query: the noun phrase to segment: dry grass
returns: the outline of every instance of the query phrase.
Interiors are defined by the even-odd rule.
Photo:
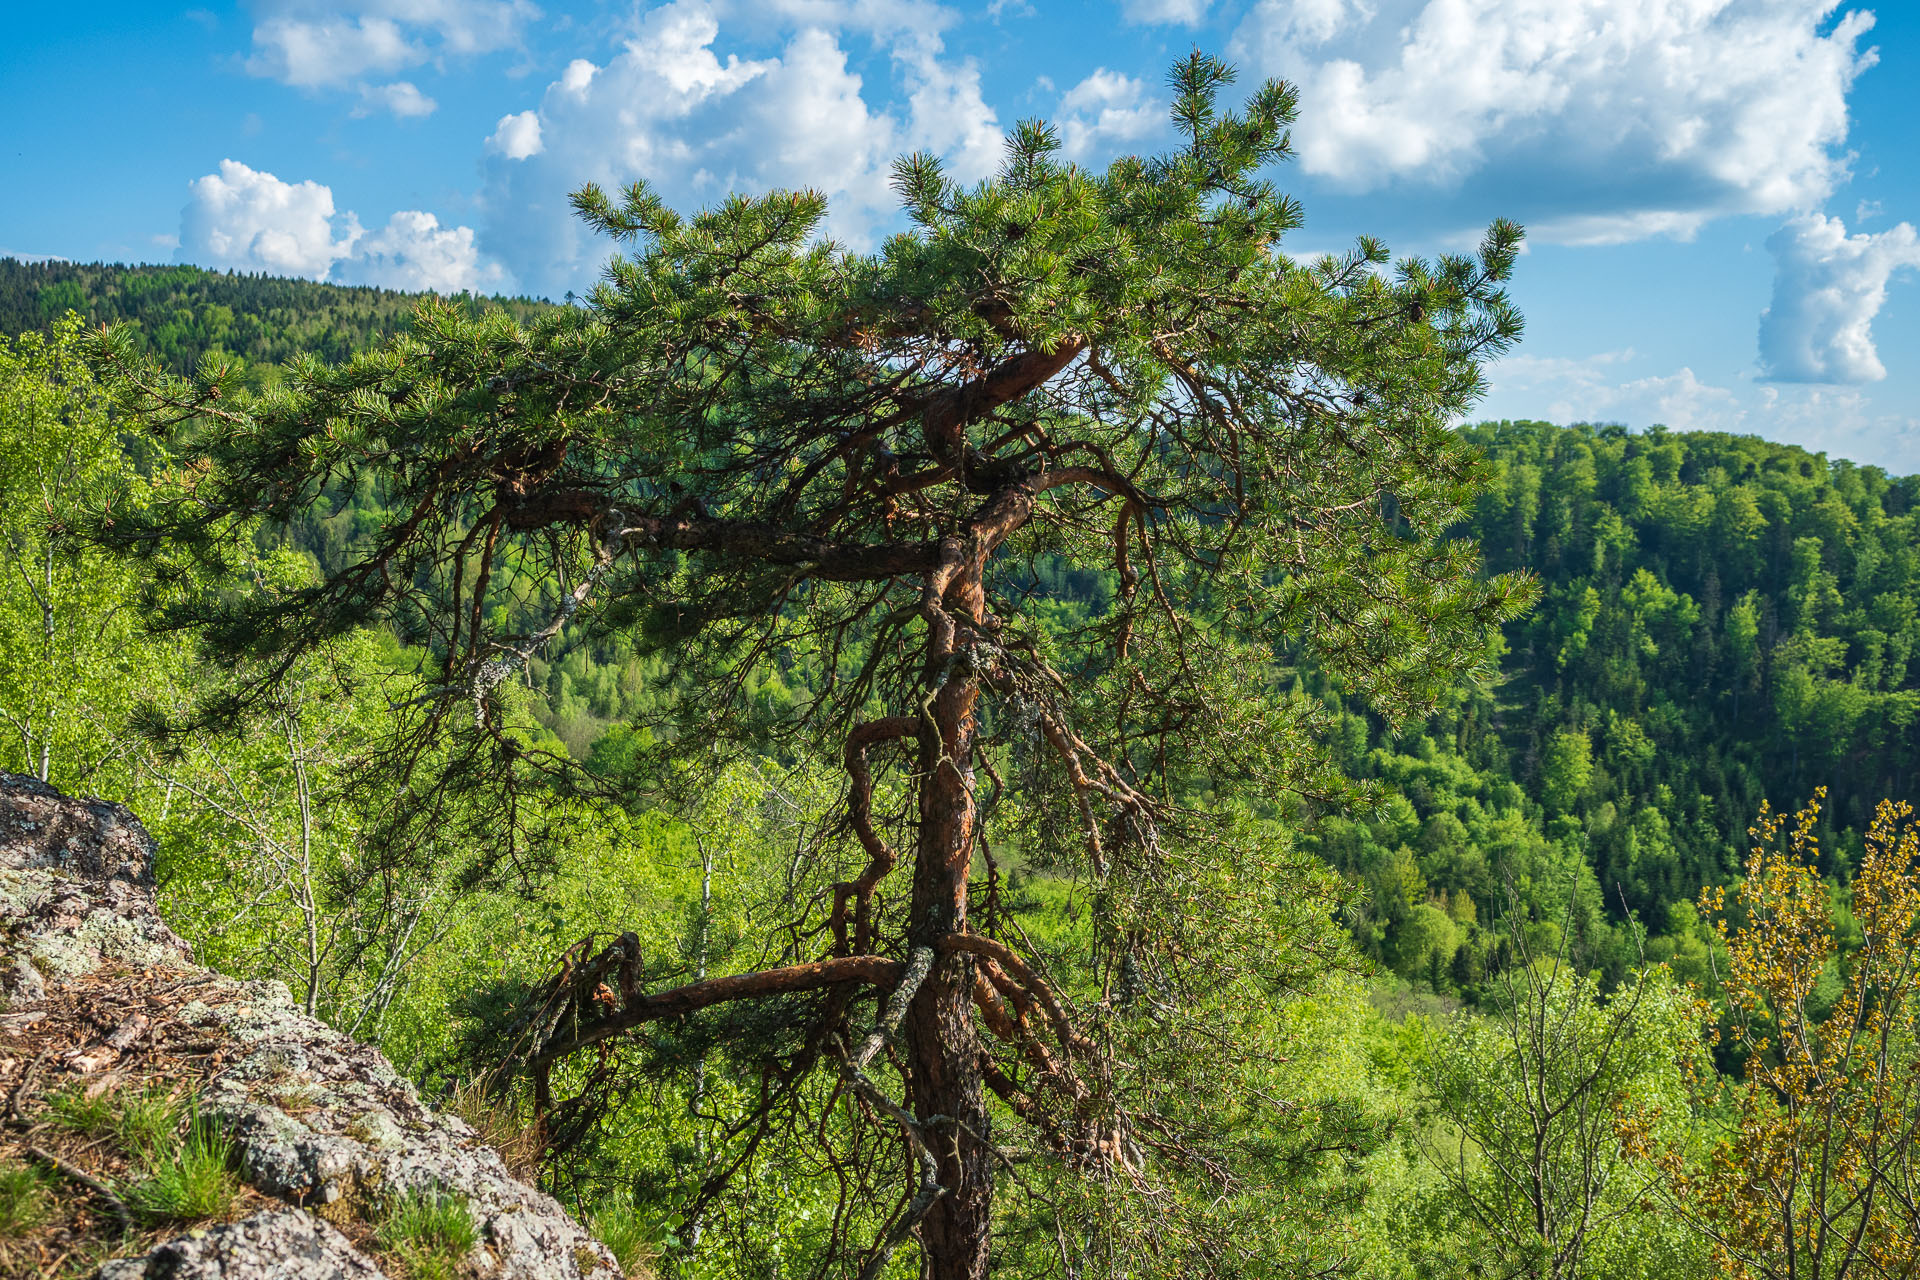
[[[509,1095],[493,1091],[490,1080],[483,1078],[461,1084],[451,1091],[440,1108],[466,1122],[483,1142],[497,1150],[510,1173],[529,1184],[537,1184],[544,1147],[538,1128],[523,1117],[514,1099]]]

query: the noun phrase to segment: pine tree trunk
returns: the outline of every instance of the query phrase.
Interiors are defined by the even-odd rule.
[[[964,954],[942,954],[910,1007],[907,1020],[914,1113],[927,1126],[923,1133],[937,1160],[941,1194],[920,1223],[924,1280],[983,1280],[988,1275],[992,1192],[991,1154],[985,1142],[989,1123],[977,1060],[978,1048],[971,1010],[972,958]],[[931,706],[933,724],[922,724],[920,747],[920,819],[910,924],[911,946],[937,946],[943,936],[965,929],[968,873],[976,817],[971,763],[978,687],[971,675],[951,674]]]

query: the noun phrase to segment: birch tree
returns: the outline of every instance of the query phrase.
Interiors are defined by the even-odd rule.
[[[128,761],[138,741],[126,728],[137,698],[167,683],[179,669],[180,644],[151,644],[140,624],[138,603],[146,569],[104,553],[82,535],[88,525],[126,515],[143,500],[144,486],[113,429],[105,400],[78,351],[80,323],[70,318],[46,333],[0,339],[0,767],[74,790],[110,791],[129,780]]]

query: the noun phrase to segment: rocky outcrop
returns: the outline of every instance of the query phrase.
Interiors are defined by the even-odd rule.
[[[97,1280],[238,1280],[270,1276],[277,1280],[379,1280],[381,1272],[336,1229],[307,1213],[296,1210],[268,1210],[242,1220],[158,1245],[141,1258],[113,1260],[100,1267]]]
[[[106,960],[117,960],[139,969],[187,964],[191,951],[160,918],[154,906],[151,837],[124,806],[91,800],[74,800],[33,779],[0,772],[0,939],[7,957],[0,979],[14,1001],[44,999],[43,979],[58,982],[89,973]]]
[[[517,1179],[463,1121],[429,1109],[380,1053],[302,1014],[282,983],[233,981],[194,966],[188,949],[159,916],[154,906],[151,838],[124,806],[70,798],[32,779],[0,774],[0,987],[10,999],[0,1029],[30,1027],[38,1004],[56,1002],[63,987],[104,969],[126,973],[128,1015],[96,1042],[60,1054],[61,1071],[83,1075],[121,1066],[157,1045],[190,1044],[209,1055],[200,1086],[200,1105],[236,1143],[243,1179],[282,1205],[103,1266],[100,1280],[171,1277],[359,1279],[383,1272],[350,1238],[396,1198],[412,1192],[464,1199],[479,1231],[465,1269],[487,1280],[619,1280],[614,1259],[553,1198]]]

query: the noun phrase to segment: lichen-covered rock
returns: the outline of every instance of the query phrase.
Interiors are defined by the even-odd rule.
[[[290,1209],[269,1211],[158,1245],[142,1257],[108,1262],[99,1269],[98,1280],[268,1280],[380,1280],[381,1272],[336,1229],[305,1212]]]
[[[71,978],[90,971],[104,960],[117,960],[139,967],[183,963],[191,959],[188,947],[160,918],[154,906],[152,867],[154,842],[126,807],[94,800],[74,800],[33,778],[0,773],[0,942],[10,959],[9,993],[27,999],[40,998],[21,992],[21,957],[49,978]]]
[[[617,1274],[610,1257],[551,1198],[511,1176],[496,1151],[478,1142],[465,1122],[433,1112],[379,1053],[307,1018],[288,1004],[283,990],[254,986],[249,997],[225,1004],[209,1003],[203,1025],[223,1029],[234,1043],[236,1062],[209,1082],[201,1104],[237,1137],[247,1181],[261,1189],[332,1216],[358,1214],[393,1197],[416,1191],[456,1195],[465,1200],[480,1230],[486,1275],[537,1279]]]
[[[433,1112],[382,1054],[302,1013],[283,984],[213,978],[193,987],[197,997],[174,1011],[173,1019],[221,1040],[224,1064],[203,1082],[200,1104],[236,1142],[244,1179],[260,1191],[311,1211],[266,1214],[103,1267],[100,1280],[171,1276],[246,1280],[378,1274],[374,1271],[298,1269],[328,1265],[340,1248],[366,1266],[345,1238],[314,1217],[344,1224],[376,1220],[384,1204],[412,1190],[460,1197],[471,1211],[482,1241],[469,1263],[485,1280],[619,1280],[615,1260],[553,1198],[517,1179],[463,1121]],[[177,984],[191,968],[189,951],[153,909],[152,841],[125,807],[69,798],[33,780],[0,773],[0,937],[6,957],[29,954],[50,987],[114,960]],[[277,1263],[269,1255],[281,1245],[292,1251]]]
[[[6,965],[4,974],[0,974],[0,984],[8,998],[31,1002],[43,1000],[46,994],[44,979],[28,954],[23,951],[13,955],[11,961]]]

